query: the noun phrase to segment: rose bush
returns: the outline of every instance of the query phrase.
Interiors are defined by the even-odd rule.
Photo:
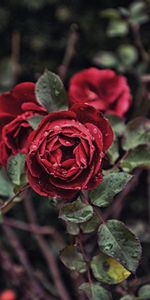
[[[35,84],[31,82],[25,82],[20,84],[19,84],[10,92],[6,92],[0,95],[0,164],[5,165],[9,157],[18,153],[26,153],[28,146],[28,136],[31,132],[32,128],[27,121],[30,117],[38,114],[42,114],[42,115],[46,113],[46,109],[37,104],[34,92],[35,88]]]
[[[39,194],[45,196],[54,196],[66,199],[70,199],[77,194],[78,190],[93,189],[102,181],[101,165],[105,152],[111,144],[113,140],[113,133],[109,123],[98,110],[88,105],[82,104],[84,105],[77,104],[72,107],[70,111],[64,111],[51,113],[43,119],[37,129],[30,136],[31,145],[27,157],[27,170],[30,186]]]
[[[95,108],[100,110],[109,114],[113,114],[121,117],[126,113],[129,108],[131,104],[131,97],[129,88],[125,77],[117,75],[113,70],[108,69],[104,70],[100,70],[94,67],[87,69],[83,70],[77,73],[71,78],[69,88],[69,107],[77,103],[87,103]]]

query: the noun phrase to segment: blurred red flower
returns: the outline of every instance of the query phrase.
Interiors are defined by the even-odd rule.
[[[28,146],[28,136],[31,132],[32,128],[27,120],[33,116],[39,114],[45,115],[46,109],[37,104],[34,91],[35,89],[35,84],[31,82],[25,82],[20,84],[19,84],[10,92],[6,92],[0,95],[0,164],[5,165],[8,159],[11,155],[15,155],[20,152],[21,153],[26,153]]]
[[[113,114],[122,117],[126,113],[129,108],[131,104],[131,96],[129,87],[125,77],[117,75],[113,70],[108,69],[102,70],[93,67],[88,69],[83,70],[77,73],[71,78],[69,88],[69,107],[77,103],[86,103],[108,114]]]

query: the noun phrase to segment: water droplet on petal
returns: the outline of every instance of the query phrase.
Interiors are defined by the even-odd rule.
[[[93,132],[96,134],[97,132],[97,128],[94,128]]]
[[[57,131],[61,130],[61,127],[57,125],[55,127],[54,125],[54,130]]]

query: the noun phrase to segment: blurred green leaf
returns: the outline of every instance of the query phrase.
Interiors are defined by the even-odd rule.
[[[139,299],[133,296],[127,295],[122,297],[121,296],[120,300],[134,300]]]
[[[113,131],[116,136],[120,136],[124,133],[125,127],[124,120],[121,118],[117,116],[111,115],[106,115],[106,116],[110,122],[113,129]]]
[[[101,253],[102,254],[96,255],[98,256],[93,257],[91,264],[92,271],[94,276],[98,281],[108,284],[116,284],[121,282],[128,278],[131,274],[128,270],[127,270],[118,262],[113,258]]]
[[[0,170],[0,196],[6,197],[10,197],[14,195],[13,188],[14,190],[14,186],[13,184],[8,177],[7,173],[5,169],[6,168],[1,167]]]
[[[28,122],[35,131],[42,120],[44,118],[42,117],[44,116],[34,116],[27,120]]]
[[[111,37],[124,36],[128,34],[128,26],[127,22],[120,19],[121,20],[114,20],[110,21],[110,22],[107,29],[107,33],[108,37]]]
[[[142,1],[136,1],[138,2],[134,2],[130,5],[129,9],[130,13],[130,19],[133,24],[140,24],[144,23],[149,20],[149,17],[147,13],[145,3]]]
[[[86,271],[86,262],[85,262],[82,254],[77,251],[75,246],[71,245],[63,249],[60,254],[60,258],[64,265],[72,271],[76,271],[82,273]]]
[[[108,9],[107,9],[100,11],[99,15],[102,17],[104,17],[112,19],[117,19],[121,16],[120,15],[117,9],[110,8]]]
[[[139,288],[138,295],[141,299],[148,300],[150,299],[150,284],[145,284],[147,285],[143,285],[140,289]]]
[[[115,56],[112,52],[104,51],[100,51],[102,52],[98,52],[93,58],[93,61],[96,65],[101,66],[108,67],[112,67],[116,66],[117,62],[117,60]]]
[[[62,101],[67,98],[63,83],[62,82],[58,75],[55,74],[47,70],[46,70],[43,75],[41,75],[36,84],[35,92],[38,103],[43,106],[46,107],[49,112],[57,110],[57,109],[61,104]]]
[[[128,150],[132,149],[140,145],[149,144],[150,144],[150,120],[143,117],[139,117],[129,122],[127,125],[124,133],[124,137],[122,143],[123,149]]]
[[[19,154],[10,157],[7,163],[7,169],[8,175],[13,184],[20,186],[21,184],[25,184],[26,182],[25,177],[26,179],[25,172],[25,163],[26,155],[22,154],[19,153]]]
[[[122,159],[121,163],[121,167],[122,167],[124,171],[129,172],[136,168],[142,167],[149,168],[150,166],[150,147],[146,145],[142,145],[130,150],[129,151],[126,157]]]
[[[92,217],[93,213],[93,209],[91,205],[87,205],[81,202],[81,200],[77,199],[79,200],[74,201],[71,203],[64,205],[60,212],[59,217],[64,220],[67,221],[75,223],[82,223],[88,220]]]
[[[106,224],[101,224],[98,231],[98,244],[101,251],[115,259],[128,270],[133,273],[135,272],[138,266],[140,258],[141,258],[141,246],[139,241],[135,235],[125,226],[125,224],[117,220],[110,220],[105,223]]]
[[[115,195],[122,191],[125,186],[132,177],[132,175],[130,175],[124,172],[117,172],[119,173],[113,172],[115,173],[110,173],[105,175],[102,182],[97,189],[93,190],[90,194],[91,200],[94,205],[101,207],[106,207],[110,205]]]
[[[130,66],[136,62],[138,58],[138,53],[137,49],[133,46],[129,44],[122,44],[117,50],[118,57],[120,61],[120,63],[124,65],[126,67]]]
[[[112,297],[110,293],[105,289],[101,286],[97,284],[91,284],[91,285],[88,283],[83,283],[79,288],[79,290],[85,292],[85,293],[90,300],[112,300]]]

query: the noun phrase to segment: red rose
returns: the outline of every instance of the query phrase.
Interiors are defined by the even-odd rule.
[[[69,111],[64,111],[51,113],[43,119],[38,128],[30,135],[31,141],[30,148],[27,157],[27,170],[30,186],[39,194],[45,196],[54,196],[67,199],[71,199],[79,190],[92,189],[99,185],[102,179],[101,164],[105,152],[111,144],[113,140],[113,133],[109,123],[101,114],[101,113],[90,106],[77,104]]]
[[[0,300],[16,300],[16,296],[13,290],[6,290],[4,291],[3,291],[0,297]]]
[[[29,134],[31,133],[32,129],[27,120],[31,117],[36,114],[45,114],[45,109],[37,104],[36,101],[34,92],[35,88],[35,84],[31,82],[26,82],[17,85],[11,92],[6,92],[0,95],[0,164],[4,165],[7,161],[10,156],[19,153],[26,153],[28,145],[27,140]]]
[[[113,70],[101,70],[94,68],[89,68],[75,74],[71,79],[69,89],[69,107],[77,103],[86,103],[100,110],[109,114],[113,114],[118,116],[122,116],[126,113],[130,106],[131,102],[131,96],[129,88],[125,77],[117,75]]]

